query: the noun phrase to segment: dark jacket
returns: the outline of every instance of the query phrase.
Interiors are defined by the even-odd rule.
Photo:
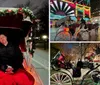
[[[4,45],[0,43],[0,65],[1,71],[2,69],[1,67],[4,65],[5,66],[4,70],[5,70],[7,65],[9,65],[13,67],[15,72],[18,68],[22,67],[23,57],[18,45],[15,45],[11,43],[7,43],[9,44],[6,46],[4,46]]]

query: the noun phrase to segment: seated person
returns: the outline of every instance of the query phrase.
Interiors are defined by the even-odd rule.
[[[23,56],[19,48],[19,45],[16,44],[16,45],[13,43],[8,41],[6,36],[3,34],[1,34],[0,37],[0,85],[34,85],[34,78],[27,72],[26,71],[23,67],[22,62],[23,64]]]

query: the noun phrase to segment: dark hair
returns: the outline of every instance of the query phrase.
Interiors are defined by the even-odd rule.
[[[8,36],[8,35],[7,31],[1,30],[0,31],[0,36],[1,34],[7,36]],[[2,29],[1,27],[0,29]]]

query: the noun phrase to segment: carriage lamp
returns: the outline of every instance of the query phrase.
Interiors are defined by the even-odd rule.
[[[43,39],[47,39],[47,35],[43,35],[42,37]]]

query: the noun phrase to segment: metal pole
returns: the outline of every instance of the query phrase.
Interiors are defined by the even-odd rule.
[[[82,42],[81,44],[81,62],[82,60]]]
[[[80,48],[80,52],[81,56],[80,54],[80,60],[82,60],[82,43],[79,43]]]
[[[34,52],[36,48],[36,43],[37,31],[41,30],[38,28],[40,28],[39,25],[40,20],[38,19],[36,19],[35,22],[34,27],[32,27],[32,36],[31,34],[32,40],[32,56],[34,56]]]
[[[32,47],[31,51],[32,53],[32,57],[34,57],[34,52],[36,47],[35,43],[36,31],[36,26],[33,28],[32,26],[32,37],[31,35],[32,39]],[[33,29],[34,29],[34,30],[33,31]]]

